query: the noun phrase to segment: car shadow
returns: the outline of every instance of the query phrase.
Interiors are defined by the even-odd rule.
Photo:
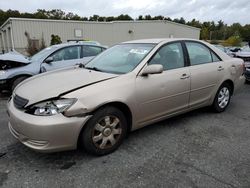
[[[3,99],[7,99],[11,96],[11,92],[7,91],[0,91],[0,100]]]
[[[167,132],[174,127],[176,129],[184,129],[186,125],[181,123],[195,116],[200,115],[198,116],[207,115],[210,111],[206,108],[201,109],[197,110],[165,120],[145,127],[132,132],[129,135],[125,140],[120,148],[115,152],[111,154],[104,156],[98,157],[90,155],[85,152],[81,149],[74,150],[70,151],[59,152],[53,153],[40,153],[32,150],[17,141],[7,147],[4,151],[0,151],[0,153],[3,153],[2,157],[0,157],[0,163],[3,159],[4,162],[10,163],[15,166],[19,167],[29,165],[27,166],[32,167],[37,170],[40,168],[56,169],[62,170],[66,170],[72,167],[78,163],[87,163],[94,160],[103,163],[108,159],[123,155],[128,152],[128,148],[139,147],[144,147],[139,145],[138,140],[149,137],[150,137],[153,133],[155,137],[160,132]],[[129,151],[130,153],[137,152],[135,151]]]

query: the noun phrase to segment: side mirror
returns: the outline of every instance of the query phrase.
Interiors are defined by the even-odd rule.
[[[163,66],[160,64],[151,64],[153,65],[149,65],[145,68],[143,69],[145,70],[143,70],[141,75],[143,76],[147,76],[149,74],[159,74],[163,72]]]
[[[46,58],[44,62],[48,64],[54,61],[54,58],[52,57],[48,57],[47,60]]]

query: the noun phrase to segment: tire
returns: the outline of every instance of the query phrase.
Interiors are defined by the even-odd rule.
[[[17,78],[12,82],[12,84],[11,88],[12,92],[13,92],[17,85],[23,81],[24,80],[28,78],[27,76],[22,76]]]
[[[228,106],[230,102],[232,93],[232,89],[230,85],[227,83],[223,83],[220,87],[217,92],[212,106],[214,111],[218,113],[225,111]]]
[[[127,132],[127,123],[126,119],[124,115],[120,110],[116,108],[111,106],[106,107],[102,108],[94,113],[93,117],[88,121],[83,130],[80,136],[79,144],[85,149],[85,151],[88,153],[99,156],[108,154],[114,152],[121,144],[126,136]]]

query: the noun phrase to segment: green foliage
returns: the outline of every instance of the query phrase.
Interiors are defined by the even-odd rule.
[[[120,15],[115,19],[118,20],[133,20],[129,15],[125,14],[125,15],[122,14]]]
[[[46,48],[45,39],[44,41],[44,37],[43,34],[41,40],[31,39],[30,35],[26,30],[24,34],[26,36],[27,40],[27,46],[26,50],[29,55],[31,56],[35,54],[39,51],[45,48]]]
[[[172,20],[168,17],[165,17],[160,15],[152,17],[149,15],[144,15],[146,16],[141,15],[140,14],[136,20],[167,20],[171,21]]]
[[[53,35],[51,35],[51,40],[50,45],[53,45],[62,43],[60,36],[56,35],[51,34]]]
[[[250,41],[250,24],[243,26],[239,23],[235,23],[229,26],[221,20],[216,23],[213,21],[203,22],[203,23],[195,19],[190,21],[186,21],[183,17],[173,19],[159,15],[158,16],[144,15],[139,15],[135,20],[166,20],[199,28],[201,28],[200,39],[205,40],[223,40],[227,39],[232,36],[239,36],[245,41]],[[122,14],[116,17],[112,16],[105,17],[105,16],[94,15],[89,17],[90,18],[85,17],[81,17],[78,15],[71,12],[66,13],[59,9],[46,10],[44,9],[39,9],[34,13],[21,13],[16,10],[10,10],[4,11],[0,9],[0,26],[10,17],[34,18],[39,19],[52,19],[69,20],[92,21],[105,22],[103,21],[109,22],[119,20],[133,20],[133,18],[126,14]]]
[[[242,38],[246,41],[250,41],[250,24],[249,24],[245,25],[245,26],[241,28],[240,33]]]
[[[209,28],[205,27],[202,27],[200,34],[200,38],[202,38],[204,40],[209,40],[210,34]]]
[[[201,24],[198,20],[194,19],[191,21],[187,22],[187,25],[199,28],[202,28],[202,22]]]
[[[176,18],[172,21],[178,23],[182,24],[186,24],[186,22],[184,18],[182,16],[180,19]]]
[[[220,44],[220,42],[216,40],[211,40],[210,43],[215,45]]]
[[[226,41],[225,39],[224,45],[227,46],[241,46],[242,39],[238,36],[233,36],[229,37]]]
[[[46,44],[43,33],[42,36],[40,44],[40,49],[38,50],[41,50],[47,47]]]
[[[24,32],[26,33],[24,33],[27,39],[27,44],[28,42],[27,46],[27,50],[26,48],[27,53],[31,56],[38,52],[38,49],[35,44],[32,40],[29,33],[26,31]]]

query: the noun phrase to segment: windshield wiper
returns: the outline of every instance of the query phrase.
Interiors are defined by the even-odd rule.
[[[100,72],[104,72],[96,67],[83,67],[89,70],[99,71]]]
[[[83,63],[79,63],[78,66],[80,68],[85,68],[85,65]]]
[[[79,68],[84,68],[90,70],[99,71],[100,72],[104,72],[96,67],[86,67],[84,64],[80,63],[78,65]]]

